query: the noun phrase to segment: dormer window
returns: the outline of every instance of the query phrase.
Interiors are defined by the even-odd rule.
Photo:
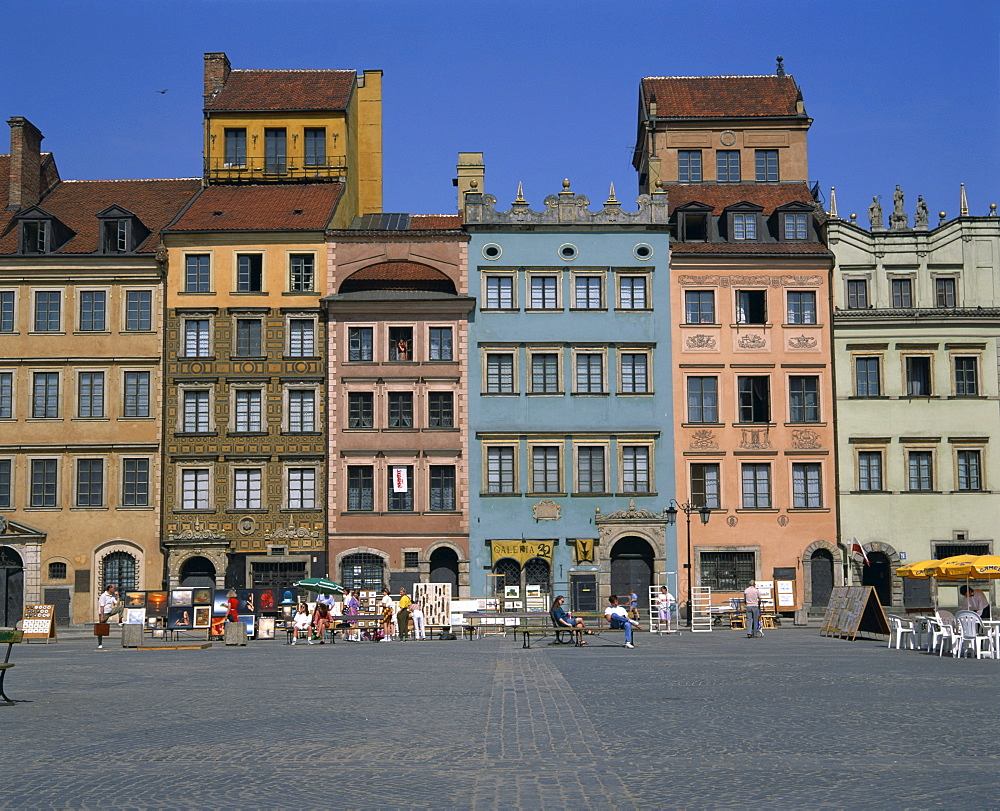
[[[104,222],[103,227],[103,253],[123,253],[128,251],[128,222],[125,220],[114,220]]]
[[[49,252],[49,239],[50,225],[48,221],[22,221],[21,228],[21,252],[25,254],[44,254]]]
[[[709,241],[710,218],[713,210],[711,206],[696,202],[692,202],[677,208],[675,212],[677,221],[677,241],[692,242],[705,242]]]
[[[760,217],[763,211],[761,206],[745,201],[727,207],[724,213],[725,223],[725,231],[728,239],[734,241],[758,241],[760,234]]]
[[[733,214],[733,238],[736,240],[750,240],[752,241],[757,239],[757,214]]]
[[[775,213],[777,218],[778,232],[779,239],[784,242],[793,241],[816,241],[812,222],[813,210],[807,203],[793,202],[776,208]]]
[[[17,216],[19,227],[19,247],[22,254],[34,255],[51,253],[62,247],[75,233],[65,226],[55,217],[36,205]]]
[[[98,213],[101,237],[100,252],[104,254],[114,254],[131,253],[148,237],[149,231],[133,213],[117,205],[114,205]]]
[[[808,234],[807,223],[807,219],[805,214],[784,214],[784,240],[805,240]]]

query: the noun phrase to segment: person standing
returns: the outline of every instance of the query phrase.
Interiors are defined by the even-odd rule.
[[[417,601],[413,601],[410,606],[411,615],[414,625],[414,640],[426,640],[426,631],[425,618],[421,604]]]
[[[747,618],[747,632],[748,639],[762,635],[759,629],[760,621],[760,592],[756,587],[754,581],[750,581],[744,592]]]
[[[393,629],[393,617],[395,606],[387,588],[383,588],[383,596],[380,603],[383,638],[386,641],[392,641]]]
[[[966,609],[974,612],[982,618],[987,620],[991,619],[991,610],[985,594],[982,590],[971,587],[967,585],[963,585],[960,589],[960,593],[965,599]]]
[[[409,625],[411,614],[410,608],[412,603],[411,599],[407,594],[405,588],[400,588],[400,597],[398,603],[398,610],[396,617],[397,631],[400,641],[406,640],[409,633]]]
[[[113,616],[118,615],[119,619],[118,624],[123,624],[123,605],[118,598],[117,593],[116,584],[110,582],[105,591],[101,594],[98,605],[99,611],[99,622],[103,623],[108,621]]]
[[[237,592],[233,589],[230,589],[227,593],[227,598],[226,603],[227,611],[225,619],[229,622],[237,622],[238,620],[239,600],[237,596]]]
[[[671,607],[675,600],[674,596],[669,592],[666,586],[661,586],[657,601],[658,613],[659,621],[668,633],[670,632]]]
[[[634,648],[632,641],[634,628],[641,629],[638,623],[630,619],[625,608],[618,605],[618,596],[612,595],[608,597],[609,603],[605,610],[605,616],[609,623],[612,629],[624,628],[625,636],[625,642],[624,647],[629,649]]]
[[[634,590],[630,590],[629,601],[629,614],[632,619],[637,621],[640,619],[638,607],[638,596]]]

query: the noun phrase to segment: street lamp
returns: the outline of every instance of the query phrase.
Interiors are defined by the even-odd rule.
[[[708,523],[712,510],[706,506],[698,506],[691,503],[679,503],[674,499],[670,499],[670,506],[665,510],[667,525],[674,525],[679,511],[683,512],[686,518],[687,561],[684,565],[687,570],[687,597],[688,627],[691,628],[693,619],[692,602],[693,587],[692,566],[691,523],[691,515],[697,512],[703,525]]]

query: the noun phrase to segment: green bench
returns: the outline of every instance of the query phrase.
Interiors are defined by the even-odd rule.
[[[3,662],[0,666],[0,700],[7,705],[11,705],[18,702],[8,697],[4,690],[4,681],[8,670],[14,667],[14,663],[10,663],[9,660],[13,644],[18,644],[22,642],[24,632],[15,630],[0,630],[0,644],[7,643],[7,650]]]

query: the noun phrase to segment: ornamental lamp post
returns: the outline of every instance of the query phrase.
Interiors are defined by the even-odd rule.
[[[691,530],[691,516],[694,512],[699,515],[702,525],[708,524],[712,509],[707,506],[700,506],[690,503],[680,503],[672,498],[669,506],[665,512],[667,524],[674,525],[679,511],[683,512],[686,517],[687,560],[683,567],[687,569],[687,623],[689,630],[692,626],[693,618],[692,602],[693,588]]]

